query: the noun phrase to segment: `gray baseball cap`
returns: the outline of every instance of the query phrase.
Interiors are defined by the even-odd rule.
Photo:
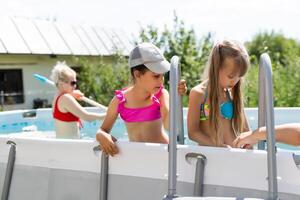
[[[170,69],[170,64],[165,58],[159,48],[158,48],[154,45],[150,43],[141,43],[136,46],[130,53],[129,58],[129,64],[130,68],[132,68],[142,64],[144,65],[151,71],[158,74],[163,74],[169,71]]]

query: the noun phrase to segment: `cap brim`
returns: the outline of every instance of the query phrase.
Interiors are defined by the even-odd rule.
[[[162,61],[147,63],[143,64],[151,71],[158,74],[163,74],[169,71],[170,69],[170,63],[168,61],[164,60]]]

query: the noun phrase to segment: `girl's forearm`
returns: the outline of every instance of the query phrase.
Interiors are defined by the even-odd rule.
[[[89,121],[100,120],[104,119],[106,114],[105,113],[103,114],[89,112],[85,112],[87,113],[80,114],[80,118],[86,121]]]
[[[275,126],[275,137],[276,141],[283,143],[289,144],[291,145],[300,146],[300,124],[283,124],[285,125],[281,125]],[[267,138],[266,127],[262,127],[254,131],[254,135],[257,139],[258,140],[264,140]]]
[[[188,135],[190,139],[196,142],[200,145],[209,146],[215,146],[215,145],[211,138],[207,136],[200,132],[189,132]]]
[[[279,142],[280,142],[292,145],[299,146],[300,146],[300,124],[286,124],[284,125],[280,125],[275,127],[276,136],[276,140]]]
[[[266,140],[266,127],[260,127],[260,128],[255,130],[255,131],[252,132],[255,134],[253,134],[255,138],[257,141],[262,140]]]
[[[165,106],[164,106],[160,109],[162,109],[162,113],[161,111],[162,116],[162,120],[164,128],[165,129],[169,131],[169,108]]]

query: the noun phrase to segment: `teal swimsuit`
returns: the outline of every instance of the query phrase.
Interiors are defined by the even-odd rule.
[[[220,111],[223,118],[230,120],[234,117],[233,107],[233,103],[230,97],[229,91],[227,89],[226,92],[226,96],[228,100],[220,105]],[[207,120],[209,119],[209,115],[210,107],[208,103],[206,103],[207,98],[208,94],[207,90],[206,90],[204,102],[200,107],[200,120],[202,121]]]

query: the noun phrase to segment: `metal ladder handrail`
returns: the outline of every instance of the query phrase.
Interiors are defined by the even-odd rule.
[[[100,145],[97,146],[92,149],[97,156],[98,152],[102,151],[101,156],[101,166],[100,183],[99,196],[99,200],[107,200],[108,186],[108,171],[109,167],[108,163],[109,159],[109,156],[104,153],[101,148]]]
[[[195,175],[194,182],[194,191],[193,196],[198,197],[199,197],[203,196],[204,188],[204,177],[205,167],[207,160],[206,156],[204,154],[191,152],[192,153],[188,153],[185,155],[185,159],[190,165],[192,159],[196,159],[197,160],[196,163]]]
[[[170,83],[171,87],[170,88],[170,115],[173,114],[175,115],[173,120],[170,120],[170,127],[174,126],[174,133],[176,133],[176,137],[175,137],[178,143],[183,145],[185,140],[184,135],[183,114],[182,97],[183,96],[179,95],[177,87],[181,77],[180,59],[176,56],[173,56],[171,60]],[[172,70],[172,75],[171,73]]]
[[[9,196],[9,194],[11,183],[13,172],[15,160],[16,154],[16,143],[12,141],[9,141],[6,143],[10,145],[10,149],[8,159],[6,171],[3,187],[2,191],[1,200],[8,200]]]
[[[275,139],[274,132],[275,134],[274,123],[274,113],[273,94],[272,71],[272,67],[270,58],[268,54],[265,53],[260,56],[259,71],[259,104],[258,113],[259,127],[266,126],[267,136],[267,149],[268,171],[268,199],[273,200],[278,199],[277,171],[276,160],[276,152]],[[265,149],[263,144],[261,142],[258,147]]]
[[[171,200],[178,197],[176,194],[177,172],[177,136],[181,139],[180,143],[183,144],[184,137],[183,136],[183,114],[181,98],[178,92],[177,87],[179,80],[180,76],[180,72],[179,59],[177,56],[173,56],[171,60],[170,72],[169,77],[170,75],[170,112],[169,116],[170,118],[169,145],[168,146],[169,153],[168,170],[168,192],[164,199],[165,200]]]
[[[174,122],[176,130],[175,131],[177,135],[177,138],[178,144],[184,145],[184,141],[185,139],[184,134],[183,115],[182,96],[178,94],[178,90],[177,87],[179,82],[181,78],[181,73],[180,60],[177,56],[173,56],[174,58],[174,67],[175,67],[173,76],[176,78],[172,83],[170,82],[173,86],[172,89],[172,94],[170,90],[170,96],[174,98],[172,99],[176,102],[175,103],[171,103],[171,99],[170,101],[170,105],[173,104],[176,104],[171,108],[174,109],[176,118]],[[172,62],[172,61],[173,57],[171,60],[171,64]]]
[[[297,166],[300,166],[300,155],[299,154],[295,154],[294,152],[293,157],[294,161]]]

